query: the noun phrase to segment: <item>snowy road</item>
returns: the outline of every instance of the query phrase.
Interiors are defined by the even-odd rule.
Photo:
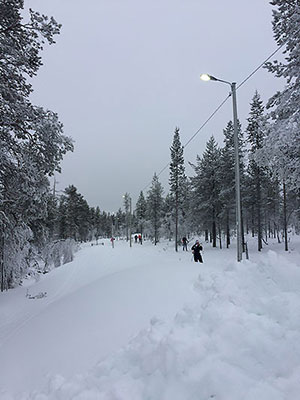
[[[0,335],[0,387],[10,390],[17,388],[27,391],[37,389],[37,382],[42,382],[44,377],[48,374],[58,373],[68,377],[76,373],[82,372],[91,367],[97,362],[126,344],[130,338],[142,329],[148,327],[150,317],[171,318],[188,301],[196,295],[191,286],[199,273],[191,261],[191,253],[176,255],[171,252],[169,260],[162,256],[163,249],[154,252],[152,245],[149,250],[146,243],[142,246],[136,245],[131,250],[126,243],[119,241],[113,250],[107,241],[104,246],[85,247],[77,254],[74,262],[66,265],[42,277],[41,281],[28,288],[32,295],[47,291],[47,298],[31,300],[25,297],[27,288],[19,288],[4,295],[0,307],[0,314],[7,317],[1,318]]]
[[[155,247],[150,244],[134,245],[132,249],[124,242],[118,241],[113,250],[107,240],[104,246],[85,246],[76,256],[75,260],[41,277],[39,282],[0,294],[0,400],[7,400],[254,400],[298,400],[300,389],[300,271],[299,242],[290,243],[291,252],[285,254],[280,245],[274,243],[260,253],[250,251],[251,261],[235,262],[235,248],[228,250],[213,249],[206,243],[203,266],[191,261],[191,253],[174,253],[173,244],[162,243]],[[36,299],[26,299],[27,288],[32,295],[47,291],[47,297]]]

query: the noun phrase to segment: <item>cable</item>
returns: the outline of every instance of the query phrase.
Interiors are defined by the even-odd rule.
[[[230,93],[221,103],[215,110],[208,118],[200,127],[195,133],[186,143],[183,147],[187,147],[187,146],[197,135],[212,118],[219,110],[231,96]]]
[[[252,72],[237,86],[237,90],[238,89],[251,77],[274,55],[283,47],[286,42],[283,42],[280,47],[279,47],[264,61]]]
[[[215,110],[200,127],[194,134],[186,143],[183,147],[187,147],[188,145],[197,135],[204,127],[213,117],[218,111],[225,103],[231,95],[229,94]],[[160,176],[170,164],[170,161],[169,163],[165,165],[157,175],[158,176]],[[143,191],[149,186],[151,185],[152,181],[146,185],[142,190]]]
[[[187,147],[189,144],[198,134],[214,116],[220,109],[231,96],[231,94],[229,94],[220,104],[207,119],[192,136],[186,143],[183,147]],[[283,47],[286,42],[284,42],[274,51],[257,67],[237,86],[237,90],[256,73],[267,61],[271,58]],[[157,175],[158,178],[165,170],[170,164],[170,162],[167,163],[161,170]],[[151,185],[152,181],[146,185],[142,190],[143,191],[149,186]]]

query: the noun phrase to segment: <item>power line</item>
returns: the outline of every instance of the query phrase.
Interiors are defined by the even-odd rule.
[[[205,126],[213,117],[228,99],[230,97],[230,93],[215,110],[200,127],[194,134],[186,143],[183,147],[187,147],[188,145],[197,135]],[[168,167],[170,163],[168,162],[161,170],[157,175],[158,176],[160,176],[165,170]],[[143,191],[150,185],[152,181],[146,185],[142,190]]]
[[[282,48],[286,42],[284,42],[266,59],[252,72],[237,86],[237,90],[238,89],[249,79],[257,72],[260,68]]]
[[[230,93],[220,104],[206,120],[199,128],[191,137],[186,143],[183,147],[187,147],[189,144],[216,114],[230,97],[232,97]],[[271,58],[283,47],[286,42],[284,42],[274,51],[261,63],[237,86],[237,90],[253,76],[267,61]],[[166,169],[170,165],[169,161],[161,170],[157,175],[159,177]],[[143,191],[149,186],[151,185],[152,181],[146,185],[142,190]]]
[[[184,147],[188,147],[187,146],[197,135],[206,125],[214,116],[225,103],[231,95],[229,94],[221,103],[215,110],[207,119],[200,127],[195,133],[187,142],[184,146]]]

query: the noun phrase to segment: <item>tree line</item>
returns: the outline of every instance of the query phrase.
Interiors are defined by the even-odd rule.
[[[112,214],[91,206],[72,184],[59,197],[50,187],[49,178],[60,171],[60,163],[66,153],[73,150],[73,140],[63,134],[63,126],[56,113],[33,104],[30,99],[32,88],[30,79],[36,75],[42,63],[41,53],[46,43],[53,44],[62,27],[53,19],[31,10],[28,21],[24,22],[22,15],[24,0],[0,0],[0,252],[0,275],[2,291],[19,283],[27,273],[46,272],[52,267],[71,260],[77,243],[94,240],[96,244],[101,237],[118,236],[128,238],[129,230],[140,233],[157,244],[162,236],[175,241],[175,251],[182,235],[202,234],[213,246],[229,247],[235,235],[235,193],[233,125],[231,121],[223,128],[224,140],[220,147],[213,136],[208,140],[204,153],[190,164],[194,173],[188,177],[185,171],[184,149],[180,140],[180,129],[176,127],[170,149],[169,192],[165,193],[158,176],[154,174],[151,186],[146,193],[141,192],[132,213],[128,193],[124,198],[124,208]],[[238,128],[241,181],[241,187],[244,248],[249,235],[257,238],[257,250],[261,250],[270,237],[276,237],[278,241],[283,241],[288,251],[288,229],[299,231],[300,144],[299,135],[300,74],[299,27],[300,6],[296,0],[274,0],[270,3],[275,7],[273,18],[274,37],[279,47],[284,44],[285,62],[268,62],[265,67],[276,76],[287,80],[284,89],[276,94],[264,105],[258,92],[254,93],[246,126]]]
[[[284,61],[275,61],[266,63],[265,68],[279,78],[284,78],[286,82],[284,89],[271,97],[265,107],[258,92],[254,94],[251,104],[246,129],[238,128],[239,166],[241,173],[242,220],[243,250],[246,246],[246,235],[257,236],[257,248],[259,252],[270,237],[276,237],[278,241],[284,240],[284,249],[288,251],[288,228],[299,232],[300,202],[300,115],[299,111],[300,97],[300,56],[299,45],[300,35],[299,24],[300,6],[298,1],[271,0],[270,4],[274,6],[272,23],[275,40],[278,46],[283,47]],[[181,234],[196,233],[204,233],[206,240],[210,240],[213,246],[229,246],[235,233],[235,194],[233,125],[230,120],[224,130],[224,142],[221,148],[211,136],[202,157],[197,156],[195,164],[191,164],[194,171],[194,176],[187,178],[184,171],[183,148],[180,143],[179,128],[175,129],[173,143],[171,149],[170,178],[170,193],[163,200],[161,187],[155,174],[148,196],[151,205],[148,212],[148,220],[151,224],[155,244],[159,233],[158,227],[162,226],[161,233],[170,237],[175,236],[175,251],[178,244],[178,230]],[[147,213],[140,220],[147,221]],[[137,206],[137,216],[140,214]]]

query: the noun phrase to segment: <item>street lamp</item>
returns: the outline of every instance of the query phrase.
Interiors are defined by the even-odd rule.
[[[233,104],[233,113],[234,135],[235,161],[235,181],[236,203],[236,218],[237,240],[237,260],[239,263],[242,259],[242,236],[241,213],[241,207],[240,184],[240,177],[239,156],[238,133],[237,105],[236,94],[236,82],[231,83],[227,81],[216,78],[208,74],[201,74],[200,77],[202,80],[207,81],[211,80],[214,81],[218,81],[230,85]]]

